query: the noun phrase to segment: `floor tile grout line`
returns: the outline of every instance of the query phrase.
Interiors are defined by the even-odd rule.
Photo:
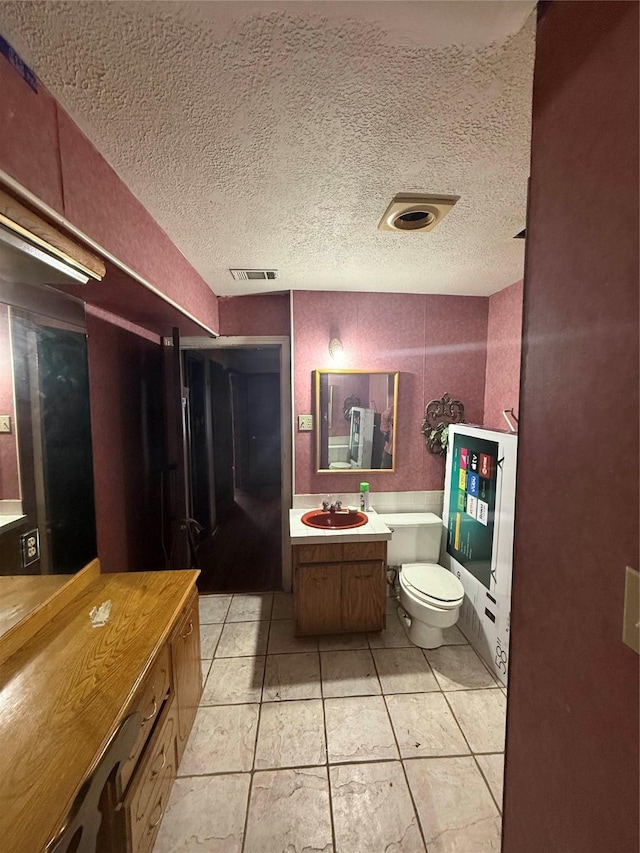
[[[265,648],[263,674],[262,675],[262,683],[258,708],[258,718],[256,726],[256,731],[254,743],[252,766],[250,772],[250,782],[248,791],[242,839],[241,853],[244,853],[246,843],[248,824],[251,796],[253,789],[258,740],[260,729],[265,680],[266,678],[266,662],[268,645],[271,626],[271,620],[269,620],[269,625],[267,629],[267,635]]]
[[[409,782],[405,767],[402,758],[400,746],[391,716],[385,694],[383,692],[382,696],[388,719],[395,742],[399,760],[417,823],[419,832],[424,846],[425,853],[428,853],[422,825],[414,797]],[[382,686],[374,654],[372,656],[378,679]]]
[[[456,715],[453,707],[449,701],[445,692],[443,690],[443,695],[447,706],[453,718],[461,733],[465,743],[466,743],[470,754],[473,755],[473,750],[469,741],[463,729],[463,728]]]
[[[429,660],[427,655],[427,651],[435,651],[439,649],[450,648],[463,648],[465,645],[472,649],[480,660],[484,667],[492,678],[492,683],[483,687],[469,687],[465,686],[459,687],[448,687],[440,686],[441,692],[460,692],[464,691],[493,689],[497,687],[502,687],[496,681],[494,674],[488,668],[486,664],[482,659],[477,651],[469,644],[458,644],[454,646],[441,646],[436,649],[421,649],[426,660],[432,670],[438,684],[440,685],[438,674]],[[443,677],[447,678],[449,677],[443,674]]]
[[[177,775],[177,779],[196,779],[234,775],[244,775],[251,776],[261,773],[271,773],[283,770],[306,770],[310,768],[319,769],[336,768],[348,765],[359,765],[388,764],[413,761],[426,762],[435,762],[443,760],[463,758],[468,759],[476,756],[466,753],[452,753],[445,755],[415,756],[408,757],[396,756],[392,758],[352,759],[327,763],[291,764],[246,770],[239,769],[215,771],[209,773],[189,774]],[[498,755],[501,753],[480,753],[480,755]]]
[[[327,697],[324,696],[324,685],[322,671],[322,656],[318,646],[319,676],[325,740],[325,752],[327,780],[329,804],[329,812],[332,840],[332,847],[333,851],[337,851],[336,840],[335,825],[333,809],[333,798],[329,759],[329,744],[327,728],[325,702]]]
[[[479,688],[443,689],[436,681],[436,689],[430,690],[411,689],[407,690],[384,690],[380,681],[381,693],[354,693],[341,696],[298,697],[271,699],[264,699],[244,700],[236,702],[218,702],[205,705],[209,707],[227,706],[231,707],[244,704],[254,704],[260,701],[267,703],[294,701],[303,701],[315,698],[364,698],[375,695],[393,696],[414,694],[418,693],[432,695],[439,693],[483,693],[494,690],[501,690],[496,685]],[[230,661],[265,658],[265,663],[268,657],[281,657],[308,654],[321,654],[334,653],[334,649],[329,652],[306,651],[302,652],[261,654],[232,656],[228,657],[205,658],[201,660],[210,660],[212,664],[218,661]],[[402,651],[402,649],[371,649],[372,653],[378,651]],[[335,650],[336,652],[367,651],[366,649],[357,649],[355,650]],[[485,754],[500,752],[495,750],[485,750]],[[321,692],[323,695],[323,686],[321,681]]]
[[[475,752],[471,747],[471,745],[466,736],[451,704],[445,692],[443,692],[446,701],[451,713],[462,733],[463,737],[469,748],[472,756],[477,767],[493,801],[498,809],[502,822],[502,808],[498,804],[489,784],[476,757],[479,754],[504,754],[504,751],[500,752]],[[453,691],[456,692],[465,692],[463,691]]]
[[[474,759],[477,767],[488,789],[493,801],[497,808],[502,822],[502,804],[498,804],[496,797],[494,795],[492,788],[486,775],[484,772],[482,767],[477,759],[477,755],[473,754]],[[498,753],[485,753],[488,754],[500,754]],[[504,767],[503,770],[504,773]]]
[[[470,647],[482,664],[487,670],[494,680],[499,688],[504,686],[497,676],[490,667],[489,665],[480,654],[478,650],[470,643],[469,644]]]

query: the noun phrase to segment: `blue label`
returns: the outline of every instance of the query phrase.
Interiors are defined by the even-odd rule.
[[[4,55],[18,73],[33,90],[34,92],[38,93],[38,87],[36,75],[23,61],[16,52],[2,36],[0,36],[0,53]]]
[[[480,479],[477,473],[470,472],[468,478],[467,492],[474,497],[478,497],[479,487],[479,481]]]

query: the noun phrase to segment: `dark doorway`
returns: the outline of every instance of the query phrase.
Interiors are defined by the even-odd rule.
[[[282,583],[282,548],[280,350],[277,346],[192,350],[184,352],[184,372],[188,403],[188,433],[191,505],[192,516],[202,529],[197,537],[196,560],[201,572],[198,585],[202,592],[281,589]]]

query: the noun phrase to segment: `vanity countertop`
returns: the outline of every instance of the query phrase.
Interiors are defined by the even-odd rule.
[[[309,527],[301,521],[302,517],[309,509],[289,509],[289,528],[291,545],[300,545],[325,544],[331,541],[337,542],[350,543],[369,541],[381,541],[390,540],[392,535],[391,531],[377,515],[374,510],[367,511],[368,522],[360,527],[346,530],[321,530]]]
[[[82,782],[105,747],[126,710],[194,588],[198,571],[162,571],[101,575],[0,666],[0,823],[4,851],[41,851],[70,808]],[[89,613],[107,600],[113,602],[108,620],[102,627],[94,627]]]

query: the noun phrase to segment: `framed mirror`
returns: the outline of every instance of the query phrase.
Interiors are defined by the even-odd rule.
[[[397,410],[398,372],[386,371],[320,369],[315,371],[316,431],[316,472],[346,473],[357,471],[395,470],[395,438],[397,430]]]

